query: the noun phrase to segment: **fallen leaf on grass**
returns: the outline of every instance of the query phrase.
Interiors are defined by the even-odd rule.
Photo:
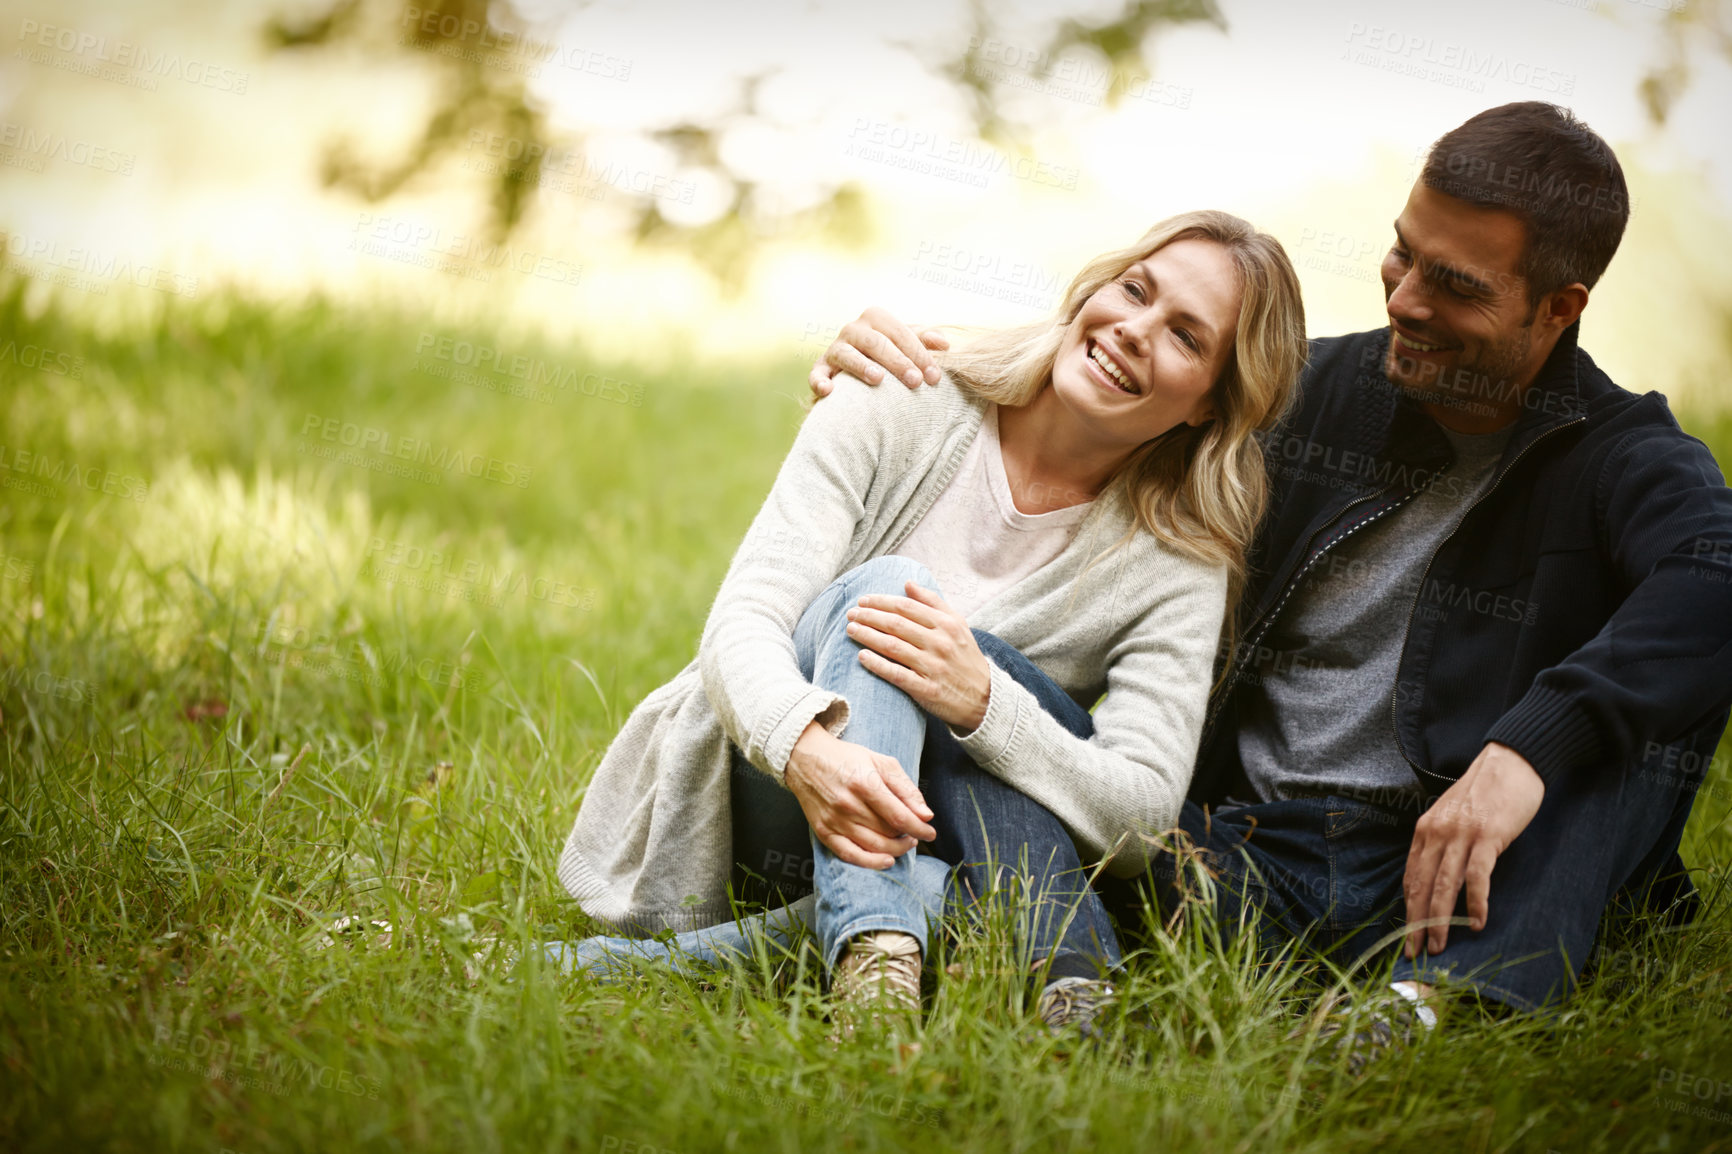
[[[208,699],[188,704],[183,711],[183,715],[187,720],[195,722],[203,720],[226,717],[229,711],[228,703],[218,699]]]

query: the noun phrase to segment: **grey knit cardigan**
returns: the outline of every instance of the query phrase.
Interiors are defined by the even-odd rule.
[[[638,934],[710,926],[731,916],[725,892],[731,866],[730,744],[780,784],[795,740],[813,719],[845,738],[849,704],[801,676],[791,638],[802,612],[833,579],[871,558],[894,553],[949,482],[981,427],[987,403],[946,379],[932,388],[874,387],[842,374],[830,397],[814,405],[723,580],[703,629],[697,659],[636,706],[593,774],[560,860],[558,876],[585,912],[615,931]],[[1139,527],[1125,501],[1110,491],[1098,500],[1060,556],[981,606],[968,620],[1020,650],[1077,701],[1095,707],[1093,737],[1079,740],[1041,709],[1033,695],[994,665],[984,723],[959,739],[976,763],[1045,806],[1063,822],[1087,860],[1107,859],[1110,874],[1130,877],[1147,865],[1149,847],[1142,837],[1173,826],[1190,782],[1225,605],[1226,569],[1188,557]]]

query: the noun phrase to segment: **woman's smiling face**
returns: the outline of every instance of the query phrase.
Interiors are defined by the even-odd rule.
[[[1234,348],[1241,295],[1239,275],[1227,249],[1211,240],[1192,238],[1171,242],[1092,293],[1068,327],[1053,367],[1053,391],[1072,413],[1096,428],[1102,438],[1133,448],[1182,423],[1202,424],[1213,416],[1210,394]]]

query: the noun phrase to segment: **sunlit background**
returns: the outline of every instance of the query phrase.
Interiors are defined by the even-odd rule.
[[[1175,211],[1210,205],[1239,213],[1278,233],[1300,266],[1313,334],[1365,329],[1382,319],[1376,267],[1426,144],[1479,109],[1512,100],[1547,99],[1570,105],[1619,149],[1636,205],[1627,237],[1584,322],[1586,345],[1627,388],[1660,388],[1685,405],[1715,404],[1727,364],[1732,153],[1727,17],[1717,0],[1477,0],[1457,4],[1254,0],[1054,3],[656,2],[431,1],[190,3],[7,0],[0,29],[0,221],[8,263],[101,311],[167,291],[195,297],[231,284],[274,297],[321,293],[565,338],[648,367],[818,353],[838,326],[875,302],[917,321],[1021,321],[1049,310],[1079,262]]]

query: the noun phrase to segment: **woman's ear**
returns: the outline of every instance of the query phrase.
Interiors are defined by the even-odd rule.
[[[1183,422],[1193,428],[1201,428],[1215,421],[1215,411],[1212,401],[1205,399],[1199,403],[1196,409]]]

